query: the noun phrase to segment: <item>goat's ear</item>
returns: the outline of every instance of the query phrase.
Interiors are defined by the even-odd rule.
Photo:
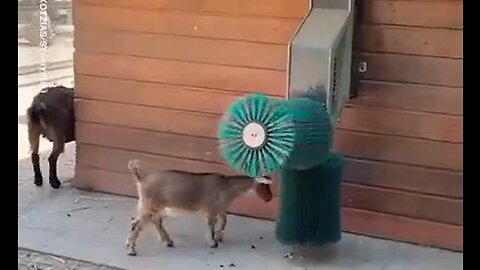
[[[272,180],[271,180],[267,177],[256,177],[255,180],[256,181],[259,183],[265,184],[269,185],[273,183]]]

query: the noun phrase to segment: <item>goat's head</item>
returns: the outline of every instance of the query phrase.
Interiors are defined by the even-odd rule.
[[[253,188],[256,195],[266,202],[269,202],[273,197],[272,190],[271,192],[270,185],[272,184],[272,180],[267,176],[263,176],[265,177],[259,177],[255,178],[254,188]]]

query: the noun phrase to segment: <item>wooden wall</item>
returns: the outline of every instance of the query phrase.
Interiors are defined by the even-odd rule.
[[[361,18],[360,38],[354,48],[360,59],[368,63],[368,71],[362,74],[357,98],[351,101],[342,118],[342,122],[335,138],[338,151],[349,157],[343,186],[344,226],[349,231],[374,235],[458,250],[463,250],[463,1],[445,0],[414,0],[402,1],[380,0],[362,0],[361,5]]]
[[[75,39],[75,85],[77,93],[77,185],[117,193],[134,195],[134,189],[126,165],[129,158],[138,157],[144,160],[145,166],[231,173],[219,158],[215,140],[218,121],[227,106],[238,96],[246,92],[259,91],[276,96],[285,96],[288,43],[308,9],[308,0],[74,0]],[[463,251],[463,1],[447,0],[358,0],[361,5],[360,39],[355,45],[356,54],[368,63],[368,72],[361,74],[357,98],[346,107],[335,140],[335,149],[348,157],[343,186],[343,224],[346,231]],[[235,202],[232,212],[261,217],[276,218],[278,199],[266,205],[252,198],[243,198]]]
[[[261,92],[284,98],[286,91],[288,47],[289,42],[309,8],[309,0],[136,0],[74,0],[75,41],[75,73],[77,128],[77,153],[76,186],[123,194],[135,195],[134,185],[126,165],[130,158],[141,158],[147,168],[181,169],[192,171],[214,171],[230,173],[222,161],[217,150],[217,130],[219,119],[235,98],[249,92]],[[263,213],[248,208],[248,197],[238,200],[234,212],[266,217],[275,213],[274,204],[263,208]]]

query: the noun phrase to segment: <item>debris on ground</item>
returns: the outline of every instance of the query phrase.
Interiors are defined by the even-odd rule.
[[[63,264],[67,263],[66,262],[64,259],[51,255],[50,255],[51,258],[60,262]]]
[[[235,267],[237,266],[233,263],[231,263],[230,262],[229,267]]]
[[[252,244],[251,247],[251,249],[255,249],[256,247],[256,246]]]
[[[106,201],[110,202],[115,201],[119,201],[123,200],[119,198],[114,198],[98,197],[83,195],[78,196],[79,199],[91,200],[96,201]]]
[[[287,252],[284,256],[284,258],[291,259],[293,259],[293,253],[291,252]]]
[[[92,208],[92,206],[90,205],[86,205],[88,206],[84,206],[71,209],[58,211],[51,211],[48,213],[52,214],[65,212],[69,213],[78,211],[85,210]]]
[[[18,270],[74,270],[120,270],[119,268],[111,267],[80,261],[73,259],[38,252],[29,250],[22,249],[18,249]]]

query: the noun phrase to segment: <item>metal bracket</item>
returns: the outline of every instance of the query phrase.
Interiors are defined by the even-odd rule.
[[[297,32],[290,45],[289,65],[288,88],[287,98],[298,96],[303,96],[309,92],[322,92],[312,95],[323,99],[330,114],[332,125],[335,127],[343,109],[350,96],[353,32],[353,16],[354,0],[313,0],[311,4],[312,9]]]

